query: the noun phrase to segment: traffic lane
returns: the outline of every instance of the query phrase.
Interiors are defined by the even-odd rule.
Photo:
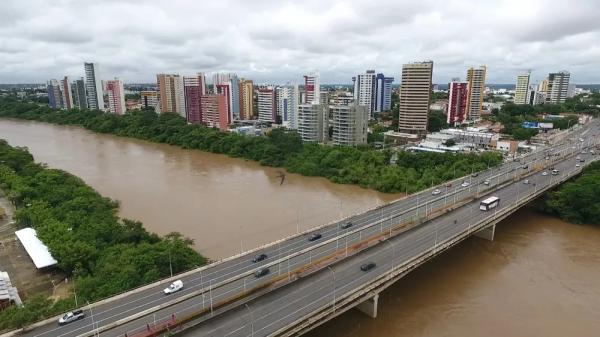
[[[462,221],[457,225],[452,222],[447,226],[440,226],[447,232],[458,232],[466,230],[467,222],[475,222],[479,219],[483,218],[486,216],[490,216],[489,212],[483,212],[478,209],[479,203],[478,201],[470,204],[469,209],[462,211],[461,218],[463,219],[467,219],[470,221]],[[514,199],[518,198],[518,194],[519,193],[515,194],[516,189],[520,188],[518,184],[523,182],[518,182],[512,185],[504,191],[500,191],[501,199],[511,201]],[[511,204],[510,203],[503,203],[499,208],[507,207]],[[414,252],[414,248],[409,246],[408,252]],[[566,163],[560,167],[566,166],[565,167],[569,164],[574,164],[571,162]],[[551,181],[547,180],[543,182],[547,184]],[[530,191],[533,188],[529,186],[528,187]],[[448,235],[448,238],[454,236],[452,235]]]

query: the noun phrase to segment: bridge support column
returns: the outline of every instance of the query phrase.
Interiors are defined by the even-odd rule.
[[[473,235],[486,240],[493,241],[495,232],[495,229],[496,225],[495,224],[493,225],[482,229]]]
[[[379,294],[375,294],[373,297],[357,305],[355,308],[372,318],[377,318],[378,302]]]

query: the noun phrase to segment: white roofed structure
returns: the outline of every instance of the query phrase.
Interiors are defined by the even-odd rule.
[[[45,245],[38,239],[36,231],[32,228],[25,228],[14,232],[20,241],[37,268],[39,269],[55,265],[58,263],[52,256],[49,251],[47,246]]]

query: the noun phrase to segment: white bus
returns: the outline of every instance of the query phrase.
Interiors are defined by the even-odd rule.
[[[493,196],[481,201],[480,206],[480,210],[485,211],[492,209],[498,206],[500,200],[498,197],[494,196]]]

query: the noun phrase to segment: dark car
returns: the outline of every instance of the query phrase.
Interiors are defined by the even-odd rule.
[[[254,274],[255,277],[258,278],[262,277],[268,274],[269,274],[270,271],[269,268],[261,268],[263,269],[258,269]]]
[[[85,317],[83,310],[75,310],[71,312],[69,312],[64,315],[58,320],[58,324],[62,326],[63,325],[82,319]]]
[[[309,241],[314,241],[319,239],[323,236],[319,233],[314,233],[309,237]]]
[[[260,254],[255,256],[252,260],[252,262],[256,263],[264,260],[268,257],[266,254],[262,253]]]
[[[351,222],[347,222],[343,224],[339,227],[342,229],[347,229],[353,226],[353,223]]]
[[[524,169],[528,169],[528,165],[524,165],[520,168]]]
[[[473,177],[477,177],[478,175],[478,173],[472,173],[471,177],[472,176]]]
[[[362,271],[366,272],[374,268],[377,265],[373,262],[369,262],[369,263],[364,264],[360,267]]]

